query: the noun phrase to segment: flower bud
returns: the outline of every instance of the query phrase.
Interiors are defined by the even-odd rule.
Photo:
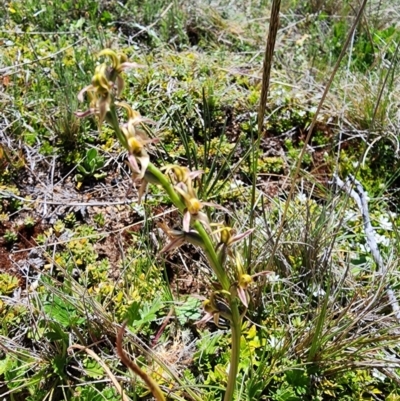
[[[221,230],[220,237],[221,235],[221,243],[226,244],[226,245],[230,242],[231,236],[231,231],[230,227],[223,227]]]
[[[239,281],[239,287],[244,288],[242,289],[247,289],[250,284],[251,284],[253,280],[251,276],[247,274],[244,274],[240,276]]]

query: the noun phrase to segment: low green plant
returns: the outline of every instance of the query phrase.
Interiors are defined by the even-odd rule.
[[[77,219],[75,213],[71,212],[64,217],[63,222],[64,222],[66,227],[71,228],[73,228],[77,223]]]
[[[103,213],[97,213],[93,218],[94,222],[100,227],[104,227],[106,223],[105,217]]]
[[[79,173],[75,175],[75,178],[78,183],[78,187],[80,187],[83,181],[88,178],[93,177],[98,180],[104,178],[107,173],[99,171],[105,166],[105,160],[103,156],[99,155],[97,149],[91,147],[86,153],[86,155],[82,163],[77,166]]]
[[[63,221],[61,220],[57,220],[54,224],[53,226],[54,232],[57,237],[60,236],[65,229],[65,225]]]
[[[18,238],[18,234],[13,230],[6,230],[3,236],[4,240],[6,244],[11,245],[16,242],[17,242]]]
[[[1,273],[0,276],[0,295],[10,295],[19,285],[19,279],[16,277],[7,273]]]
[[[31,216],[28,216],[25,218],[23,223],[25,227],[29,229],[34,227],[35,223],[35,219]]]

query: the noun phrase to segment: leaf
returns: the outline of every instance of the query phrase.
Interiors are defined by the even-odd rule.
[[[86,385],[77,389],[76,394],[70,401],[114,401],[122,399],[117,396],[115,389],[111,387],[101,388],[105,385],[99,384],[92,386],[88,384],[84,384]]]
[[[93,378],[98,378],[102,377],[104,373],[102,368],[100,364],[96,361],[91,359],[84,359],[83,364],[84,368],[87,375]]]
[[[103,167],[104,165],[104,158],[100,156],[96,159],[96,169],[99,169]]]
[[[67,303],[62,299],[58,297],[54,297],[52,302],[48,301],[44,303],[43,308],[46,314],[52,319],[61,324],[64,328],[68,328],[72,322],[76,322],[76,312],[75,308],[71,305]]]
[[[53,331],[50,331],[44,334],[45,337],[52,341],[60,341],[58,340],[64,341],[68,346],[68,342],[69,338],[68,334],[63,331],[60,326],[59,323],[55,322],[49,322],[49,325]]]
[[[86,156],[86,161],[90,164],[97,158],[98,154],[97,150],[94,148],[92,148],[88,150]]]
[[[201,305],[201,301],[198,299],[191,296],[188,296],[184,303],[175,307],[175,312],[178,319],[181,324],[185,324],[189,320],[197,321],[201,318],[202,314]]]
[[[5,359],[0,360],[0,376],[7,372],[11,370],[13,366],[13,362],[11,358],[10,358],[8,354]]]
[[[93,175],[96,170],[96,168],[95,161],[94,161],[90,163],[88,167],[89,167],[88,172],[89,170],[89,175]]]
[[[256,337],[257,335],[257,329],[255,325],[252,325],[249,329],[246,334],[246,338],[250,340]]]
[[[103,11],[101,15],[101,21],[103,24],[108,23],[112,21],[112,15],[107,11]]]
[[[155,300],[150,304],[148,303],[140,304],[136,301],[131,304],[126,312],[125,319],[128,319],[128,326],[138,327],[148,322],[154,321],[157,317],[157,312],[159,312],[162,306],[162,302],[159,300]]]
[[[82,172],[82,175],[89,175],[89,173],[82,165],[78,165],[77,168],[77,169],[81,174]],[[82,180],[83,180],[83,177],[80,175],[78,173],[76,176],[78,181]],[[78,178],[78,176],[82,177],[80,180]]]
[[[102,179],[106,177],[108,175],[105,173],[96,173],[95,172],[94,177],[99,180],[100,179]]]
[[[277,401],[301,401],[302,399],[295,394],[295,392],[292,387],[287,387],[289,388],[278,389],[273,399]]]
[[[208,355],[215,355],[220,347],[219,342],[222,337],[222,333],[215,333],[214,335],[210,336],[208,335],[202,338],[198,343],[198,350],[195,354],[199,359],[203,358]]]
[[[136,321],[140,319],[140,311],[139,313],[140,307],[140,303],[136,301],[134,301],[127,309],[124,318],[124,320],[127,320],[127,324],[130,325],[132,325],[134,321]]]
[[[10,363],[7,367],[10,369],[5,370],[4,373],[5,382],[10,390],[19,387],[24,378],[26,374],[31,368],[31,362],[24,363],[20,360],[15,360],[10,359]]]
[[[137,324],[138,325],[142,325],[141,324],[154,321],[157,317],[157,313],[159,312],[162,307],[162,304],[160,300],[157,300],[152,303],[150,307],[148,303],[145,303],[142,311],[141,312],[141,317],[140,322],[136,322]]]
[[[9,275],[11,274],[3,273],[5,274],[0,274],[0,295],[7,295],[13,292],[19,285],[19,281],[17,277],[13,276]]]
[[[65,377],[65,369],[67,362],[67,360],[65,356],[60,355],[56,355],[53,359],[51,363],[53,367],[55,373],[61,377]]]
[[[296,388],[301,387],[308,387],[310,383],[310,379],[307,374],[303,369],[292,369],[285,372],[286,379],[289,384]]]

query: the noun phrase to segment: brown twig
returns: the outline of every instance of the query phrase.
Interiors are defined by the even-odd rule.
[[[266,105],[269,87],[272,62],[279,23],[280,0],[273,0],[272,4],[270,22],[269,31],[264,57],[263,70],[262,85],[259,108],[258,113],[258,133],[259,137],[261,136]]]
[[[172,306],[171,308],[163,323],[155,336],[152,342],[152,347],[154,347],[157,345],[158,341],[165,329],[168,323],[173,316],[174,314],[174,309]]]
[[[157,383],[148,375],[137,365],[131,360],[125,352],[122,347],[122,341],[125,330],[126,324],[126,320],[122,325],[118,333],[116,345],[117,345],[117,352],[122,362],[137,375],[143,380],[157,401],[165,401],[165,397]]]

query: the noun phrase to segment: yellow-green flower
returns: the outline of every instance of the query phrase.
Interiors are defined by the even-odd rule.
[[[160,227],[167,235],[171,241],[161,250],[161,253],[169,252],[181,246],[186,242],[190,243],[193,245],[202,247],[204,246],[204,242],[201,236],[195,230],[191,230],[188,232],[177,230],[172,229],[168,227],[165,223],[158,223],[158,227]]]
[[[147,137],[146,133],[137,126],[143,123],[156,123],[149,119],[142,117],[139,112],[135,111],[125,102],[116,103],[117,106],[122,107],[127,110],[128,118],[128,122],[119,127],[124,136],[124,140],[122,144],[126,146],[128,151],[128,159],[134,178],[143,178],[150,160],[149,156],[145,148],[146,144],[157,142],[158,138],[151,139]]]
[[[236,253],[235,262],[237,282],[236,282],[235,286],[238,297],[246,308],[248,307],[248,299],[247,290],[249,286],[253,281],[252,277],[248,274],[244,273],[243,262],[242,256],[237,251]]]
[[[243,264],[243,260],[240,254],[237,251],[236,255],[235,262],[237,282],[235,284],[233,288],[236,292],[237,296],[246,308],[248,307],[248,288],[253,282],[255,277],[271,274],[273,273],[270,271],[265,271],[250,275],[244,272]]]
[[[169,176],[171,180],[174,185],[178,185],[185,184],[186,186],[191,185],[193,180],[203,174],[203,170],[198,170],[192,171],[188,168],[184,166],[174,165],[169,165],[160,169],[165,170],[167,175]]]
[[[220,241],[216,249],[220,248],[218,253],[221,264],[224,263],[228,255],[232,256],[230,248],[237,242],[245,238],[251,234],[255,229],[250,229],[242,233],[236,234],[234,229],[230,227],[224,226],[213,234],[220,233]]]
[[[192,220],[200,221],[211,231],[209,220],[206,214],[200,211],[205,206],[210,206],[218,208],[226,211],[228,210],[223,207],[211,202],[200,201],[197,196],[195,189],[193,188],[191,179],[187,179],[186,183],[181,182],[175,185],[175,190],[181,195],[182,199],[185,204],[186,208],[183,219],[183,231],[190,231],[190,224]]]
[[[206,299],[203,303],[203,307],[205,314],[201,320],[196,323],[199,324],[205,323],[213,319],[214,323],[219,327],[219,321],[221,316],[227,320],[231,322],[231,314],[229,309],[225,303],[221,301],[218,297],[218,291],[211,294],[210,299]]]
[[[78,101],[84,101],[84,94],[87,93],[90,101],[90,105],[89,109],[83,112],[78,112],[75,114],[79,117],[85,117],[92,114],[98,115],[100,127],[110,109],[113,101],[113,96],[119,96],[124,88],[124,81],[120,74],[126,69],[144,67],[136,63],[127,62],[127,57],[121,53],[118,54],[109,49],[106,49],[101,51],[98,56],[108,56],[111,60],[111,67],[109,67],[104,63],[97,66],[91,83],[80,91],[78,95]]]
[[[124,88],[124,81],[120,74],[124,71],[128,69],[135,68],[144,68],[144,66],[133,62],[129,62],[127,56],[122,53],[117,53],[110,49],[103,49],[98,55],[98,57],[105,56],[109,57],[111,61],[112,65],[110,70],[108,74],[110,79],[115,82],[116,88],[116,96],[119,97],[122,92]]]

